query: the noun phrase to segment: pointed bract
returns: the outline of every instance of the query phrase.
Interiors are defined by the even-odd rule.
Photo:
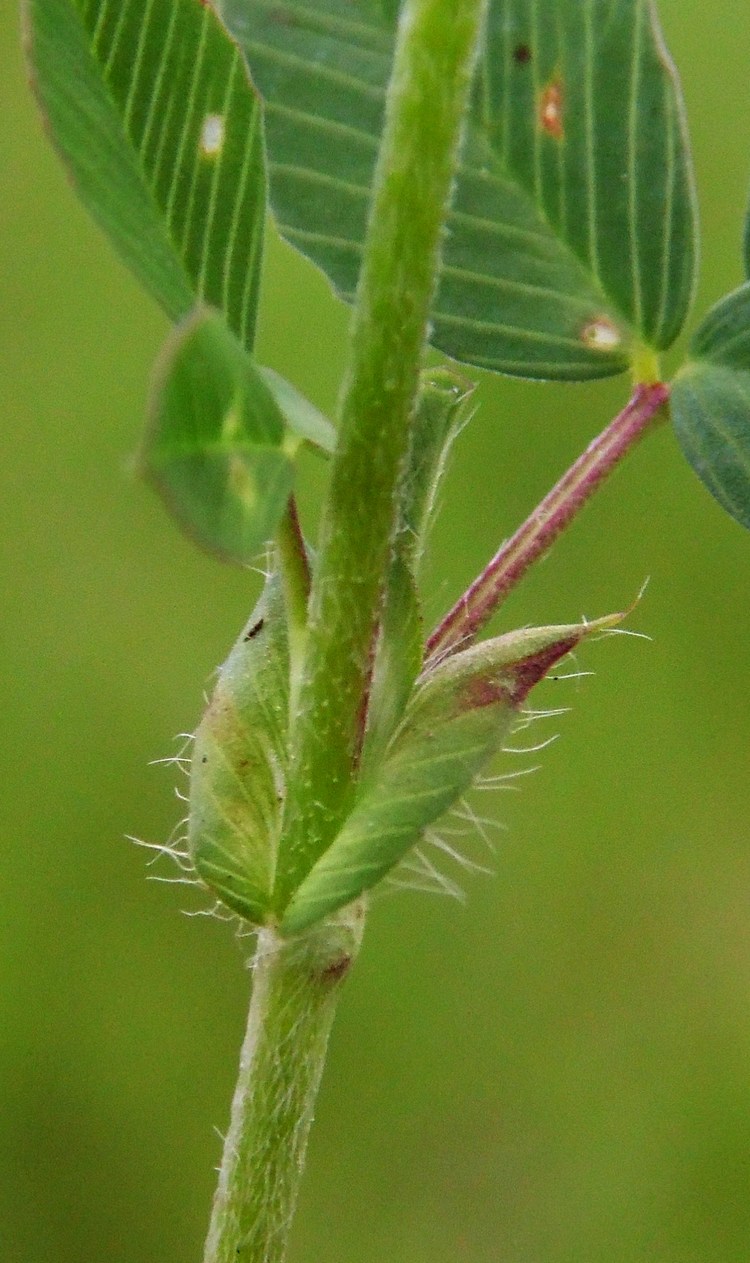
[[[209,706],[195,734],[191,771],[188,842],[189,855],[200,878],[225,905],[252,924],[259,925],[266,921],[273,879],[287,769],[289,656],[284,606],[279,580],[273,577],[221,670]]]
[[[423,372],[419,398],[399,494],[399,507],[392,555],[376,647],[368,704],[363,766],[378,759],[400,719],[422,665],[424,649],[424,630],[417,583],[421,561],[439,482],[453,437],[463,422],[474,387],[448,368]]]
[[[481,643],[426,671],[419,679],[412,698],[380,764],[360,787],[358,800],[338,836],[301,883],[285,911],[281,923],[282,932],[296,933],[352,900],[381,880],[420,839],[425,829],[435,822],[463,795],[492,756],[501,748],[530,689],[564,656],[590,634],[616,625],[622,614],[591,623],[524,630]]]

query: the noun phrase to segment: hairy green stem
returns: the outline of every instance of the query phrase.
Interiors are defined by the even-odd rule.
[[[487,0],[406,0],[401,16],[369,226],[340,409],[339,440],[323,515],[298,702],[293,705],[293,748],[276,895],[280,910],[340,820],[352,779],[359,720],[397,511],[399,476],[408,444],[439,261],[441,233],[455,169],[476,49]],[[338,989],[357,951],[363,918],[358,906],[296,938],[284,941],[270,928],[259,933],[251,1009],[205,1255],[205,1263],[282,1263]],[[286,592],[291,635],[296,636],[303,606],[298,533],[290,513],[277,540]]]
[[[670,394],[668,385],[657,383],[638,386],[627,406],[585,450],[509,540],[504,543],[482,572],[455,604],[427,640],[426,658],[439,658],[468,646],[534,562],[543,557],[613,470],[661,416]]]
[[[363,698],[374,631],[378,619],[396,509],[398,480],[408,442],[439,263],[441,236],[453,178],[486,0],[405,0],[401,14],[368,230],[340,407],[339,439],[322,519],[298,717],[293,738],[292,766],[275,900],[280,911],[343,819],[351,790]]]
[[[341,986],[358,951],[363,924],[362,905],[356,905],[298,938],[283,940],[269,929],[259,932],[253,970],[253,988],[248,1023],[205,1252],[204,1263],[283,1263],[304,1162],[307,1142],[330,1031]]]

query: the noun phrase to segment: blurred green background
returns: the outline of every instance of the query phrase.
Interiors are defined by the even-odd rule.
[[[466,877],[467,903],[399,893],[374,903],[362,957],[342,1003],[321,1099],[290,1263],[741,1263],[750,1259],[750,904],[748,634],[750,541],[701,490],[666,431],[643,446],[507,608],[503,625],[594,616],[630,602],[648,574],[652,583],[629,624],[652,640],[615,639],[584,648],[579,661],[594,677],[548,684],[542,702],[574,709],[529,738],[562,733],[518,795],[484,795],[481,806],[501,822],[491,878]],[[177,750],[174,735],[196,724],[204,692],[258,591],[257,577],[227,570],[192,550],[130,473],[152,361],[167,328],[79,209],[44,138],[24,82],[14,5],[4,0],[0,17],[0,392],[2,404],[2,694],[4,715],[0,932],[0,1255],[4,1263],[186,1263],[199,1259],[250,987],[241,946],[224,925],[180,915],[195,903],[186,889],[145,883],[144,855],[123,834],[163,841],[180,812],[171,771],[147,763]],[[435,617],[625,398],[627,382],[563,389],[483,379],[480,412],[457,446],[432,553],[427,604]],[[750,10],[731,1],[661,0],[663,22],[684,81],[695,147],[704,228],[701,309],[740,279],[739,243],[750,165],[747,70],[750,59]],[[274,241],[269,251],[261,353],[325,408],[333,406],[347,318],[313,270]],[[319,477],[312,464],[303,501],[312,521]]]

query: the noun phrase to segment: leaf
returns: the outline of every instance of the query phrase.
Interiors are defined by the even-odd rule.
[[[289,427],[297,435],[319,451],[327,455],[332,455],[336,445],[336,430],[328,418],[322,413],[286,379],[271,368],[259,366],[259,370],[273,396]]]
[[[185,532],[205,549],[224,559],[248,565],[275,531],[291,492],[293,477],[291,456],[300,441],[288,437],[281,413],[263,375],[216,313],[198,310],[174,332],[157,367],[149,408],[150,420],[140,459],[140,468]]]
[[[708,314],[692,339],[690,358],[674,380],[671,397],[671,412],[676,434],[684,455],[700,479],[725,510],[743,526],[750,528],[750,286],[750,281],[721,301]]]
[[[286,781],[289,691],[289,656],[283,596],[279,579],[273,577],[219,674],[211,701],[195,735],[191,771],[188,825],[188,853],[199,876],[224,904],[253,924],[263,924],[268,912]]]
[[[659,350],[671,344],[684,321],[694,285],[696,217],[691,170],[679,88],[649,0],[492,0],[452,211],[448,214],[443,267],[433,315],[433,344],[454,358],[507,374],[577,380],[612,375],[640,358],[639,342]],[[393,50],[394,19],[384,4],[367,0],[222,0],[222,15],[241,47],[264,102],[272,206],[284,237],[324,271],[340,294],[350,302],[357,282]]]
[[[223,312],[231,329],[248,349],[253,346],[265,210],[265,180],[259,104],[238,51],[209,5],[195,0],[24,0],[28,55],[33,81],[53,142],[67,166],[78,194],[125,262],[174,321],[186,315],[199,299]]]
[[[381,880],[420,838],[424,830],[437,820],[468,788],[507,735],[528,692],[556,662],[590,634],[616,624],[621,614],[589,624],[527,629],[481,643],[424,672],[382,762],[360,789],[358,800],[337,837],[297,889],[281,919],[281,933],[298,932],[352,900]]]

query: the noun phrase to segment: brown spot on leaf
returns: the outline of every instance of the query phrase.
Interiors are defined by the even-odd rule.
[[[513,52],[513,58],[516,64],[521,65],[526,65],[532,60],[532,51],[528,44],[522,43],[517,45]]]
[[[564,98],[562,80],[556,79],[547,84],[542,93],[539,104],[539,127],[555,140],[562,140],[564,136],[563,114]]]

